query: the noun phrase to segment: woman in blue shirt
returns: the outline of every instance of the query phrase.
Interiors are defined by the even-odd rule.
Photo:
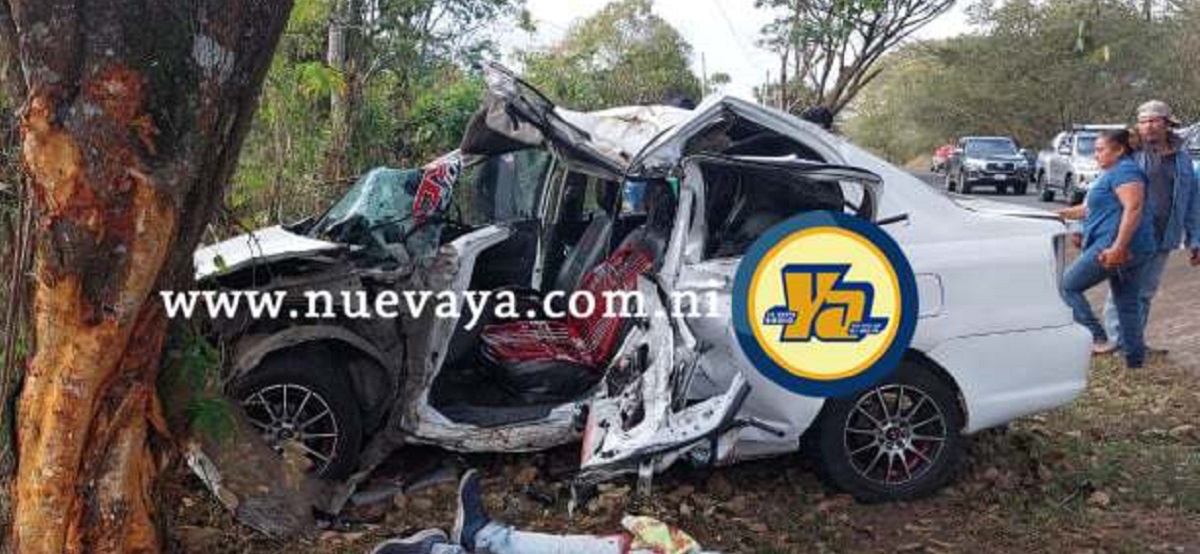
[[[1091,187],[1084,203],[1058,212],[1064,219],[1079,219],[1083,221],[1082,253],[1065,272],[1062,284],[1063,297],[1073,311],[1075,320],[1089,329],[1093,336],[1095,350],[1101,350],[1109,339],[1084,294],[1089,289],[1107,280],[1111,288],[1121,327],[1121,341],[1125,346],[1126,363],[1129,368],[1141,368],[1145,358],[1144,325],[1139,307],[1140,271],[1156,247],[1152,218],[1144,217],[1146,176],[1132,157],[1131,136],[1127,129],[1100,132],[1095,148],[1095,157],[1103,172]]]

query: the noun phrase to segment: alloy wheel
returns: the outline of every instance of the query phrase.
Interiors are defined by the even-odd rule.
[[[325,471],[335,456],[340,438],[338,421],[328,402],[317,392],[305,386],[292,383],[284,383],[266,386],[251,392],[242,399],[242,405],[251,424],[261,432],[266,443],[274,450],[282,454],[285,446],[290,442],[298,446],[313,464],[313,471],[319,474]]]
[[[919,479],[935,465],[948,438],[950,430],[943,412],[929,395],[913,385],[891,384],[872,389],[859,397],[847,416],[843,428],[843,446],[854,471],[866,480],[889,487],[901,486]]]

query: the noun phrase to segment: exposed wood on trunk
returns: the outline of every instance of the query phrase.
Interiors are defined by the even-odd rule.
[[[258,90],[290,9],[290,2],[215,0],[197,2],[8,0],[28,89],[22,125],[23,158],[37,203],[33,328],[37,343],[19,401],[16,507],[13,529],[14,550],[24,553],[100,552],[153,552],[160,549],[151,491],[156,469],[148,440],[157,411],[155,386],[166,323],[155,291],[186,286],[192,275],[191,254],[219,203],[247,129]]]

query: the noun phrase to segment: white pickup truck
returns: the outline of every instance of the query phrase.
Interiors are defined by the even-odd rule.
[[[1050,148],[1039,153],[1035,170],[1035,177],[1041,200],[1047,202],[1054,201],[1057,191],[1068,204],[1074,205],[1082,202],[1091,184],[1101,171],[1094,158],[1095,141],[1100,131],[1107,129],[1121,129],[1124,125],[1076,125],[1072,130],[1059,133],[1052,141]]]

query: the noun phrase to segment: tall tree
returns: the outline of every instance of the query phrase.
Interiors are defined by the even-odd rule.
[[[777,92],[781,98],[790,100],[782,104],[787,111],[798,111],[808,106],[820,105],[828,108],[836,114],[846,107],[868,83],[877,77],[882,69],[878,64],[883,55],[954,4],[954,0],[756,0],[757,6],[775,11],[777,18],[763,29],[764,43],[780,56],[781,79]],[[787,69],[790,59],[793,67],[792,82],[788,82]]]
[[[576,109],[592,109],[617,105],[660,103],[672,97],[685,96],[697,101],[701,93],[699,80],[691,70],[692,48],[672,26],[653,13],[651,0],[622,0],[608,5],[592,16],[573,25],[559,44],[546,49],[524,53],[525,76],[555,100]]]
[[[256,96],[292,4],[289,0],[6,0],[0,9],[14,24],[2,37],[19,60],[27,90],[22,109],[23,160],[37,203],[33,311],[34,352],[29,362],[18,409],[18,464],[12,537],[14,550],[21,553],[106,552],[152,552],[160,550],[152,492],[156,469],[149,438],[159,421],[155,381],[167,322],[155,291],[186,286],[192,275],[192,251],[220,202],[254,110]]]
[[[1196,31],[1199,11],[1180,9],[1146,21],[1138,6],[1127,3],[1097,3],[1086,0],[1009,0],[994,7],[981,2],[970,9],[979,32],[943,40],[918,43],[897,50],[883,61],[888,72],[866,90],[853,107],[853,116],[846,128],[856,139],[903,161],[963,134],[1010,134],[1026,147],[1044,147],[1054,134],[1077,123],[1130,123],[1134,107],[1149,98],[1167,99],[1184,119],[1200,116],[1200,53]]]

